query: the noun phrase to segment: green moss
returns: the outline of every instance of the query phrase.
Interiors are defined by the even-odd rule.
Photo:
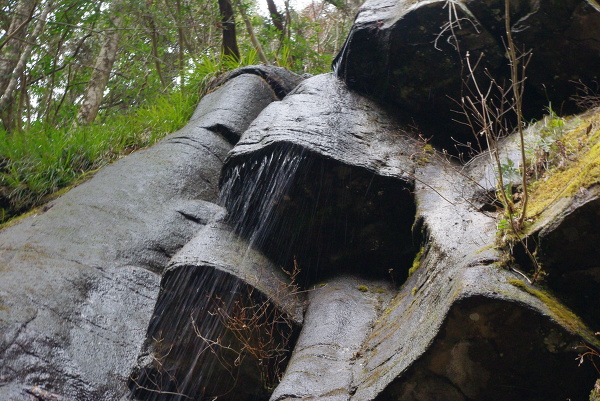
[[[421,263],[421,259],[425,251],[424,247],[421,247],[421,248],[414,258],[412,265],[408,272],[408,277],[411,277],[414,272],[420,267]]]
[[[369,290],[369,288],[367,286],[363,285],[359,285],[356,287],[359,291],[364,292],[368,292]]]
[[[592,401],[600,401],[600,379],[598,379],[595,384],[595,385],[590,394],[589,400]]]
[[[415,296],[418,290],[417,287],[413,287],[412,291],[411,292],[412,295]]]
[[[490,244],[481,248],[476,251],[475,250],[475,254],[480,254],[484,252],[495,248],[497,246],[494,244]]]
[[[508,282],[512,285],[524,291],[538,299],[547,306],[556,321],[571,333],[581,336],[585,341],[596,346],[600,346],[600,342],[591,334],[591,332],[575,313],[570,310],[552,295],[540,289],[533,288],[522,281],[517,279],[510,279]]]
[[[549,170],[542,178],[535,182],[531,186],[527,213],[528,217],[536,217],[555,201],[561,198],[573,196],[582,188],[587,188],[600,183],[600,110],[583,118],[582,122],[574,129],[566,133],[560,140],[564,147],[571,150],[568,157],[563,158],[564,165]]]

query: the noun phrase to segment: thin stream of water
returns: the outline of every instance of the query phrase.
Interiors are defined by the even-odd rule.
[[[149,356],[151,360],[141,372],[130,379],[135,395],[142,399],[150,401],[185,400],[192,394],[200,396],[206,392],[213,393],[219,389],[210,388],[216,377],[232,371],[230,382],[233,383],[235,370],[231,360],[221,357],[226,349],[214,344],[225,339],[225,331],[221,318],[213,311],[218,307],[230,309],[239,290],[239,281],[231,279],[229,275],[215,270],[184,268],[171,273],[162,283],[163,288],[147,333]]]
[[[240,281],[227,274],[215,269],[206,267],[183,266],[167,273],[161,284],[162,288],[148,332],[148,354],[152,359],[137,375],[133,375],[130,384],[134,390],[134,394],[144,400],[161,401],[185,400],[191,397],[217,396],[226,392],[236,385],[238,367],[234,356],[228,348],[235,342],[215,308],[222,308],[227,315],[235,308],[234,304],[242,292]],[[274,227],[279,207],[291,185],[304,158],[303,151],[293,147],[278,148],[259,158],[246,161],[229,170],[221,188],[220,203],[226,207],[229,213],[229,221],[235,232],[248,240],[249,248],[260,247]]]
[[[229,220],[235,232],[248,239],[250,247],[260,249],[277,222],[277,215],[288,191],[295,180],[299,167],[305,159],[304,151],[294,147],[276,148],[273,152],[255,160],[244,162],[230,170],[222,186],[220,196],[220,202],[227,210],[229,214]]]

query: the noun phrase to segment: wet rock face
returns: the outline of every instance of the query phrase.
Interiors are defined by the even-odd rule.
[[[282,399],[293,400],[315,397],[332,401],[348,399],[353,391],[353,373],[351,367],[356,363],[364,341],[384,305],[388,302],[394,292],[393,285],[387,280],[371,280],[361,277],[342,274],[334,278],[322,282],[308,294],[309,303],[301,336],[295,345],[294,354],[282,381],[272,394],[271,400],[278,400]]]
[[[439,137],[442,126],[446,132],[450,128],[455,139],[468,138],[471,133],[451,121],[461,117],[453,111],[460,110],[459,100],[470,91],[462,83],[467,81],[466,56],[469,52],[472,65],[478,64],[476,74],[480,83],[487,87],[490,80],[485,74],[485,69],[500,83],[509,81],[510,76],[505,55],[504,0],[436,1],[415,1],[369,0],[361,8],[343,49],[334,62],[335,71],[350,87],[371,97],[391,102],[415,115],[420,126]],[[600,9],[584,0],[556,1],[522,1],[512,0],[511,5],[511,29],[518,51],[532,51],[532,57],[526,71],[527,79],[524,108],[526,115],[539,117],[549,102],[562,112],[572,112],[575,106],[568,99],[575,93],[577,81],[592,86],[598,79],[600,53],[599,38]],[[436,115],[441,119],[438,124],[431,124],[431,115]],[[452,143],[441,141],[445,145]]]
[[[589,391],[589,384],[594,378],[593,372],[574,369],[569,351],[580,344],[578,338],[558,330],[548,319],[533,312],[508,303],[479,298],[473,298],[456,304],[449,315],[436,340],[419,361],[377,397],[375,401],[393,401],[397,400],[420,401],[436,399],[443,393],[445,399],[458,401],[475,400],[518,400],[559,399],[585,400]]]
[[[248,243],[235,235],[227,224],[217,221],[206,226],[173,258],[161,282],[161,289],[138,363],[128,382],[134,397],[141,400],[160,400],[164,401],[186,399],[202,400],[217,397],[222,400],[254,400],[268,397],[268,389],[283,371],[301,323],[304,306],[303,295],[289,277],[259,252],[249,248]]]
[[[290,269],[296,264],[302,268],[298,280],[306,286],[338,272],[362,274],[371,277],[392,277],[399,282],[404,280],[414,252],[412,239],[411,226],[415,210],[410,193],[410,188],[406,183],[323,158],[310,152],[298,154],[296,149],[274,149],[275,160],[282,158],[299,158],[298,164],[292,172],[276,163],[268,164],[269,156],[260,157],[253,166],[246,168],[232,185],[228,205],[230,212],[229,219],[242,236],[249,238],[253,246],[264,251],[274,262]],[[269,184],[249,190],[256,182],[264,182]],[[244,158],[249,165],[251,158]],[[273,191],[280,186],[281,191]]]
[[[241,74],[228,81],[203,99],[191,123],[150,149],[138,152],[98,172],[95,177],[48,205],[45,212],[27,218],[0,233],[0,399],[29,400],[34,393],[72,400],[116,400],[129,392],[125,384],[144,340],[159,289],[160,274],[171,258],[197,231],[222,212],[214,203],[217,197],[219,172],[232,143],[267,104],[278,99],[274,89],[264,78],[255,74]],[[222,135],[215,125],[216,114],[231,135]]]
[[[415,162],[425,157],[418,140],[378,105],[351,92],[331,73],[306,80],[282,101],[272,104],[255,120],[229,155],[222,176],[222,187],[227,196],[224,200],[233,226],[255,246],[262,250],[276,262],[289,268],[295,259],[302,269],[301,280],[306,285],[336,272],[357,273],[374,277],[392,277],[399,282],[404,280],[414,252],[411,229],[415,211],[410,191],[414,184],[411,177]]]
[[[521,282],[517,274],[497,267],[503,252],[495,247],[497,226],[493,216],[474,203],[493,168],[486,157],[480,157],[466,167],[446,158],[400,125],[385,108],[349,92],[328,74],[307,80],[281,102],[269,106],[246,131],[225,164],[221,187],[228,196],[224,202],[234,229],[273,260],[295,259],[301,269],[321,271],[321,276],[310,276],[306,283],[325,283],[324,290],[310,296],[305,324],[280,386],[272,393],[271,400],[334,400],[353,401],[410,399],[423,400],[445,397],[458,400],[502,399],[494,380],[501,386],[525,385],[520,376],[527,377],[528,369],[546,372],[546,365],[564,373],[572,382],[549,381],[547,372],[533,378],[535,383],[522,392],[504,392],[512,397],[545,398],[554,392],[579,395],[591,386],[594,371],[589,365],[578,379],[573,345],[581,335],[593,343],[589,330],[556,299]],[[332,228],[343,227],[341,233],[366,232],[372,222],[374,228],[366,238],[383,241],[381,251],[402,247],[410,237],[412,245],[403,255],[415,255],[410,275],[399,289],[394,285],[399,276],[384,275],[385,268],[399,268],[399,252],[380,262],[364,258],[366,249],[359,243],[335,241],[341,235]],[[351,321],[343,316],[357,304],[357,295],[342,277],[350,271],[366,282],[361,288],[367,293],[374,279],[387,279],[391,289],[390,297],[382,297],[375,311],[361,305],[375,315]],[[361,338],[362,344],[350,359],[337,348],[346,340],[328,341],[329,329],[343,319],[353,340]],[[366,188],[376,188],[373,194],[391,194],[389,200],[378,204]],[[518,355],[527,355],[526,368],[512,367],[520,360]],[[331,312],[330,304],[344,305],[339,313]],[[481,324],[469,332],[467,323],[480,320]],[[331,368],[343,373],[328,376],[325,372]],[[352,227],[352,220],[358,224],[362,219],[370,224]],[[338,254],[346,255],[340,264],[334,263]],[[407,195],[393,189],[409,188]],[[385,121],[382,130],[374,121]],[[494,187],[493,176],[486,186]],[[427,368],[412,371],[423,363]],[[501,154],[513,154],[508,147]],[[328,240],[335,245],[327,250]],[[530,328],[530,335],[520,334]],[[453,330],[447,334],[445,324]]]
[[[115,400],[129,398],[141,401],[210,400],[241,401],[267,400],[378,401],[447,399],[455,401],[584,399],[597,376],[591,363],[577,367],[575,346],[582,340],[597,351],[600,341],[562,301],[572,306],[594,328],[598,317],[596,296],[598,285],[598,185],[586,188],[564,202],[535,235],[556,296],[524,282],[521,274],[500,264],[508,252],[497,247],[497,220],[481,196],[495,192],[494,168],[487,157],[477,157],[465,166],[436,149],[421,133],[400,122],[427,113],[438,138],[454,135],[444,124],[446,95],[461,92],[462,55],[471,51],[491,73],[504,74],[501,0],[461,1],[370,0],[364,5],[333,73],[304,79],[277,67],[249,67],[227,74],[202,101],[188,125],[151,149],[137,153],[99,172],[94,179],[57,200],[43,215],[31,217],[0,233],[0,396],[11,399]],[[530,80],[566,100],[561,84],[570,61],[550,63],[549,56],[558,56],[557,43],[588,51],[570,73],[592,80],[599,69],[588,67],[598,60],[596,30],[587,37],[578,28],[596,25],[598,11],[581,1],[512,1],[513,34],[522,43],[534,42],[543,58],[531,62],[541,70]],[[542,36],[552,26],[557,26],[566,43]],[[502,141],[500,154],[512,156],[514,149]]]
[[[600,300],[594,296],[600,287],[600,262],[598,258],[600,251],[600,234],[597,228],[600,224],[600,186],[595,186],[577,194],[573,204],[556,217],[553,223],[539,233],[538,239],[541,251],[540,260],[549,274],[546,280],[549,287],[554,291],[589,324],[593,331],[600,331]]]

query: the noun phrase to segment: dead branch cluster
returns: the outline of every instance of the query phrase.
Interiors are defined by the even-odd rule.
[[[296,295],[302,291],[297,283],[297,276],[301,272],[295,259],[292,271],[283,271],[289,276],[289,281],[283,282],[274,293],[267,297],[252,286],[244,286],[243,290],[235,294],[232,301],[226,302],[221,296],[214,296],[211,300],[213,306],[208,313],[217,318],[224,329],[222,335],[216,339],[205,338],[197,324],[193,322],[195,333],[206,345],[205,350],[212,352],[219,362],[233,377],[237,377],[238,369],[246,359],[250,358],[259,370],[262,383],[265,388],[271,388],[279,381],[283,373],[285,362],[289,356],[292,338],[295,334],[293,321],[287,313],[279,307],[288,298]],[[223,358],[223,350],[229,354],[228,358]]]

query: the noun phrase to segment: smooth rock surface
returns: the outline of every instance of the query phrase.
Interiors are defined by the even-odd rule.
[[[190,125],[198,121],[202,127],[220,134],[233,145],[237,142],[242,134],[254,119],[265,107],[278,98],[276,92],[265,79],[252,73],[245,73],[240,70],[233,70],[238,74],[227,74],[233,81],[225,81],[225,87],[216,87],[220,89],[213,91],[203,97],[190,120]]]
[[[223,176],[226,179],[236,164],[241,164],[249,153],[268,148],[275,145],[288,144],[295,145],[326,158],[332,158],[347,165],[359,167],[383,176],[403,177],[407,182],[411,182],[411,175],[414,169],[411,156],[420,149],[418,140],[383,107],[372,101],[349,90],[343,82],[330,73],[309,78],[304,81],[282,101],[271,104],[250,126],[236,146],[228,156]]]
[[[359,351],[377,317],[390,300],[393,292],[391,283],[384,281],[377,281],[342,275],[321,283],[309,292],[309,306],[302,331],[294,349],[294,353],[282,381],[271,396],[271,401],[303,399],[335,400],[344,401],[349,400],[353,391],[353,366],[360,355]]]
[[[224,193],[228,194],[224,201],[234,228],[277,263],[291,267],[295,258],[302,271],[302,283],[306,285],[325,277],[332,271],[354,272],[368,268],[366,274],[389,277],[391,268],[398,279],[406,275],[413,250],[410,229],[414,216],[414,205],[411,199],[414,166],[425,154],[422,150],[423,144],[381,107],[364,97],[351,92],[331,73],[307,79],[283,100],[267,107],[248,129],[229,155],[221,179]]]

